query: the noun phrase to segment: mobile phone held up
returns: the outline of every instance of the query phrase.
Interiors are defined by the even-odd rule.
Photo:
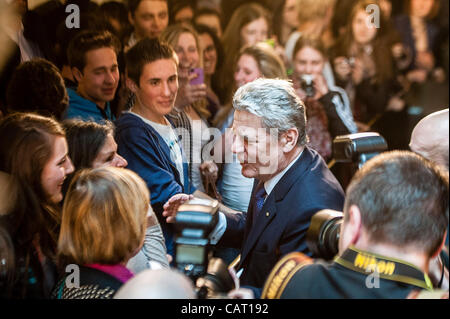
[[[189,81],[191,82],[188,82],[192,85],[204,84],[204,73],[202,68],[195,68],[190,71],[190,75],[194,74],[198,75],[196,77]]]

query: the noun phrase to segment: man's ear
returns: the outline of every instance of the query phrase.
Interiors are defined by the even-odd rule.
[[[127,88],[135,94],[136,94],[138,89],[136,83],[134,81],[127,77],[126,80],[126,84]]]
[[[348,232],[349,240],[349,244],[353,245],[353,244],[357,243],[359,239],[360,239],[362,226],[361,213],[359,209],[356,205],[351,205],[348,211],[348,218],[346,227]]]
[[[76,67],[72,67],[71,69],[73,77],[74,77],[77,82],[78,83],[82,82],[82,79],[83,75],[81,71]]]
[[[443,248],[444,248],[447,235],[447,230],[444,235],[441,243],[439,247],[436,251],[431,257],[431,259],[433,259],[437,257],[439,255]]]
[[[287,131],[288,132],[283,133],[283,135],[281,141],[283,144],[283,152],[287,153],[291,151],[296,147],[298,139],[299,133],[298,135],[298,131],[296,128],[292,128]]]

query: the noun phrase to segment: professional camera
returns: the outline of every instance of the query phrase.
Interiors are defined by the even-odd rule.
[[[338,254],[338,246],[340,234],[340,229],[343,218],[343,213],[329,209],[325,209],[318,212],[312,217],[310,226],[307,231],[306,238],[307,244],[314,257],[318,257],[327,260],[333,259]]]
[[[358,166],[358,170],[366,162],[373,157],[386,150],[387,150],[387,144],[384,138],[376,132],[368,132],[366,133],[360,133],[338,136],[333,140],[333,157],[336,162],[347,163],[356,163]]]
[[[187,275],[192,278],[196,278],[206,273],[209,256],[209,235],[216,225],[218,221],[218,201],[214,200],[208,200],[195,198],[180,206],[175,218],[175,227],[177,231],[175,241],[175,263],[176,267]]]
[[[211,258],[212,254],[209,236],[211,232],[217,224],[218,220],[218,201],[205,199],[194,198],[179,207],[175,220],[175,227],[177,231],[175,239],[175,266],[181,271],[193,280],[197,287],[197,294],[200,299],[207,298],[211,298],[222,293],[225,293],[234,288],[234,282],[229,273],[226,264],[219,258]]]
[[[343,213],[333,210],[325,209],[318,212],[312,217],[310,226],[307,231],[306,238],[308,246],[314,257],[321,258],[327,260],[333,259],[338,252],[338,245],[340,233],[340,226],[342,223]],[[338,136],[333,140],[333,157],[336,162],[356,164],[358,169],[362,167],[368,160],[387,149],[387,144],[383,137],[377,133],[371,132],[366,133],[360,133]]]
[[[314,97],[316,92],[315,93],[314,82],[314,76],[310,74],[304,74],[300,76],[300,81],[302,90],[305,91],[306,96],[309,97]]]

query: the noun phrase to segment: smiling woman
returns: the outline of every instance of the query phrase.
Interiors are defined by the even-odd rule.
[[[17,113],[4,118],[0,123],[0,170],[10,176],[15,182],[18,188],[17,199],[12,205],[10,211],[3,218],[14,244],[17,265],[12,275],[12,285],[6,294],[6,298],[25,298],[29,297],[38,298],[48,297],[55,280],[55,266],[53,262],[56,251],[56,243],[59,230],[61,214],[58,204],[62,199],[62,185],[67,175],[73,172],[73,166],[67,154],[68,150],[64,132],[61,126],[53,119],[31,114]],[[1,188],[2,192],[9,191]]]
[[[222,41],[224,48],[227,48],[227,54],[223,65],[220,71],[220,81],[223,98],[223,102],[226,103],[231,100],[233,89],[232,79],[229,75],[230,70],[232,70],[240,50],[244,46],[254,44],[258,42],[267,40],[271,35],[270,15],[266,9],[260,5],[255,3],[250,3],[242,5],[235,10],[228,25],[223,34]]]
[[[102,124],[92,122],[86,122],[79,120],[65,120],[63,125],[66,132],[69,149],[69,154],[76,169],[74,173],[69,175],[64,184],[64,194],[66,194],[74,176],[82,169],[91,168],[113,167],[122,168],[126,167],[128,163],[124,158],[117,153],[118,147],[113,136],[115,132],[113,124],[109,122]],[[168,267],[167,255],[161,228],[153,213],[151,219],[149,216],[146,232],[146,238],[143,249],[133,258],[128,266],[134,273],[150,267],[150,262],[157,262],[162,265]]]

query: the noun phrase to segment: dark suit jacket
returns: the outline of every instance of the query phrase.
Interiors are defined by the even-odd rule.
[[[326,164],[317,152],[306,147],[300,157],[285,174],[266,199],[258,219],[252,227],[252,215],[255,191],[254,187],[247,214],[243,213],[237,214],[226,214],[227,224],[227,229],[218,244],[224,246],[241,248],[241,260],[238,268],[245,268],[240,279],[241,284],[261,288],[270,272],[280,258],[289,252],[298,251],[311,255],[305,240],[306,232],[310,224],[311,217],[320,210],[327,209],[342,211],[344,202],[344,193],[339,183],[329,170]]]

